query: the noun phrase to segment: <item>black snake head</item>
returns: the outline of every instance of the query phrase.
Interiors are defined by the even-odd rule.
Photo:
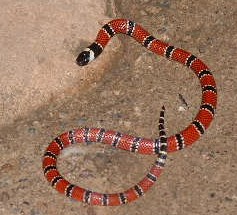
[[[84,66],[88,64],[91,60],[91,55],[90,51],[84,50],[86,51],[81,52],[78,56],[76,60],[76,63],[80,66]]]

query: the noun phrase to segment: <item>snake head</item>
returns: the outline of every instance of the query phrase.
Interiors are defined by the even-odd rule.
[[[89,50],[85,50],[79,54],[76,60],[76,63],[80,66],[84,66],[88,64],[91,60],[91,52]]]

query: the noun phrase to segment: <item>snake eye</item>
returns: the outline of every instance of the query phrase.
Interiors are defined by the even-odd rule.
[[[88,64],[90,60],[90,52],[88,51],[84,51],[80,53],[77,58],[76,61],[79,66],[83,66]]]

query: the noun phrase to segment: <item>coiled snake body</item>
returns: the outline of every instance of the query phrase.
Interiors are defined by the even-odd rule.
[[[132,136],[113,131],[100,128],[88,128],[76,129],[65,133],[57,137],[50,143],[45,152],[43,159],[43,166],[44,174],[47,179],[55,189],[69,197],[89,204],[96,205],[113,206],[127,203],[132,201],[143,195],[154,183],[160,175],[165,163],[167,152],[174,152],[192,144],[202,135],[209,126],[214,117],[217,101],[217,93],[215,81],[211,72],[207,66],[199,59],[192,54],[182,49],[173,46],[159,40],[151,35],[139,25],[132,21],[125,19],[115,19],[104,25],[98,33],[96,40],[77,57],[77,61],[78,65],[83,66],[95,59],[103,50],[109,41],[115,34],[122,33],[130,36],[149,50],[168,59],[177,61],[193,70],[200,81],[202,92],[202,100],[199,111],[194,120],[181,132],[167,138],[164,127],[164,106],[161,110],[159,124],[159,138],[154,140]],[[131,188],[124,192],[111,194],[104,194],[91,191],[72,184],[63,178],[58,171],[56,166],[58,157],[61,150],[72,144],[79,143],[87,143],[90,142],[101,142],[121,149],[144,154],[158,154],[157,158],[150,171],[144,178],[144,179]]]

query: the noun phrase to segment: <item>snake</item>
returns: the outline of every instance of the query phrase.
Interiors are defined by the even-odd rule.
[[[200,81],[202,94],[202,98],[199,110],[192,122],[185,128],[185,129],[167,138],[164,125],[164,116],[165,108],[163,106],[160,112],[159,125],[159,136],[155,140],[147,138],[137,137],[111,130],[107,130],[103,128],[81,128],[72,130],[64,133],[55,138],[47,147],[43,156],[42,164],[44,175],[49,183],[59,192],[74,200],[86,203],[90,205],[109,206],[116,206],[128,203],[133,201],[144,195],[152,186],[156,182],[164,167],[168,153],[177,151],[191,145],[201,137],[209,126],[213,119],[216,111],[217,101],[217,90],[216,83],[211,71],[205,63],[190,52],[183,50],[158,39],[153,36],[140,25],[128,19],[114,19],[106,24],[100,29],[94,42],[81,52],[76,59],[76,63],[80,66],[86,66],[100,55],[112,37],[117,34],[122,34],[130,36],[143,46],[152,52],[169,60],[176,61],[191,69]],[[57,168],[57,159],[63,149],[75,144],[80,143],[88,144],[92,142],[100,142],[120,149],[142,154],[157,155],[156,159],[150,170],[143,179],[132,187],[123,192],[113,193],[99,193],[73,184],[66,180],[60,173]]]

